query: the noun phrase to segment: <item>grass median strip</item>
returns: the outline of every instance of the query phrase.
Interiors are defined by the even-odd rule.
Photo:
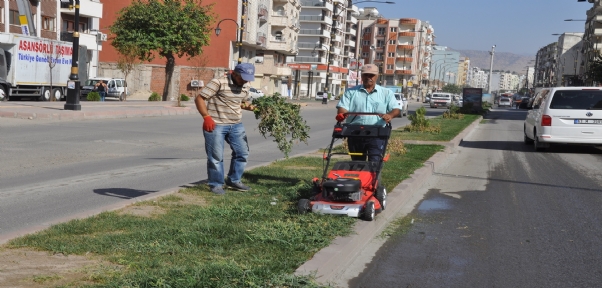
[[[63,254],[94,255],[119,266],[106,273],[70,282],[73,286],[87,285],[109,287],[263,287],[269,286],[304,287],[318,286],[309,276],[292,276],[295,269],[338,236],[349,235],[356,220],[352,218],[312,214],[298,215],[296,209],[297,199],[311,195],[311,178],[321,176],[323,161],[320,157],[299,157],[275,162],[268,166],[253,169],[246,172],[244,181],[254,189],[250,192],[238,192],[228,191],[225,196],[215,196],[204,186],[183,189],[177,193],[154,200],[139,203],[125,210],[103,213],[93,217],[60,224],[35,234],[11,240],[6,248],[21,248],[26,247]],[[429,158],[444,147],[437,145],[406,145],[407,154],[393,156],[385,165],[382,178],[389,191],[403,180],[407,178]],[[52,285],[52,279],[47,279],[46,284]]]
[[[433,141],[450,141],[461,132],[481,116],[472,114],[464,114],[464,119],[445,119],[440,116],[429,120],[432,126],[441,126],[441,133],[410,132],[403,131],[403,127],[393,131],[394,137],[399,137],[403,140]]]

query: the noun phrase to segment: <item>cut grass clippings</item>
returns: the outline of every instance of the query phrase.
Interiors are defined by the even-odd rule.
[[[99,275],[93,279],[94,287],[321,287],[309,276],[294,276],[293,272],[322,248],[328,246],[335,237],[349,235],[357,219],[330,215],[307,214],[299,215],[296,208],[297,200],[311,196],[311,178],[321,176],[323,161],[320,157],[298,157],[280,161],[245,172],[243,181],[252,187],[253,191],[244,193],[230,191],[224,196],[214,196],[204,185],[185,189],[177,193],[202,198],[201,205],[185,202],[186,197],[171,195],[138,204],[158,207],[163,212],[145,216],[126,214],[116,211],[52,226],[44,231],[12,240],[7,244],[8,248],[30,247],[55,253],[84,255],[89,253],[119,265],[122,269],[106,275]],[[385,165],[382,179],[389,191],[409,176],[436,152],[444,148],[438,145],[406,145],[407,153],[403,155],[393,155]],[[90,278],[84,283],[73,283],[74,286],[89,285]],[[52,279],[47,279],[49,286]]]
[[[445,119],[440,116],[429,120],[432,126],[441,126],[441,133],[415,132],[409,132],[403,131],[403,127],[392,131],[394,137],[399,137],[403,140],[433,141],[450,141],[481,116],[472,114],[465,114],[463,119]]]

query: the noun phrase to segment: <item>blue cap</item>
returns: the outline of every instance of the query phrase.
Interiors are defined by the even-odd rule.
[[[235,68],[234,71],[240,74],[243,80],[248,81],[254,81],[255,79],[254,75],[255,71],[255,68],[253,64],[247,63],[240,63],[242,64],[238,64]]]

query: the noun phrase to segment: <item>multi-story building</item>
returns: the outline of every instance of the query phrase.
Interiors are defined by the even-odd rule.
[[[484,71],[477,67],[473,67],[469,69],[467,77],[468,77],[468,84],[470,87],[477,88],[483,88],[483,89],[487,88],[488,82],[488,74]]]
[[[23,34],[19,17],[19,15],[25,15],[28,20],[29,26],[28,31],[29,35],[50,39],[72,42],[72,33],[77,30],[80,34],[79,44],[87,48],[89,57],[87,63],[79,63],[80,69],[86,69],[88,75],[93,76],[97,76],[98,56],[100,51],[106,38],[107,31],[99,28],[99,20],[103,14],[103,4],[98,0],[80,0],[80,10],[79,27],[74,27],[74,10],[65,9],[61,9],[59,0],[40,1],[18,0],[2,0],[0,3],[0,10],[2,14],[3,23],[0,27],[1,32],[19,34]],[[18,2],[25,5],[19,7]],[[37,2],[35,6],[30,3]]]
[[[301,27],[298,42],[299,51],[295,59],[296,64],[289,65],[300,72],[299,82],[300,94],[313,96],[319,91],[327,91],[333,95],[340,95],[344,90],[351,56],[355,56],[352,46],[356,40],[351,34],[356,28],[357,21],[354,15],[358,10],[357,6],[347,7],[347,1],[339,0],[301,0],[302,10],[299,18]]]
[[[250,84],[255,88],[262,89],[266,95],[276,92],[286,95],[288,91],[288,78],[291,74],[291,69],[285,64],[293,59],[297,51],[297,45],[301,4],[298,0],[260,0],[256,1],[238,0],[205,0],[202,5],[213,5],[212,12],[216,15],[215,22],[219,24],[221,31],[219,35],[210,33],[210,45],[203,47],[203,54],[189,59],[185,56],[176,59],[176,65],[169,93],[172,98],[181,94],[195,95],[199,87],[192,87],[192,80],[201,80],[206,83],[214,77],[219,76],[236,65],[239,57],[244,62],[253,63],[256,68],[256,80]],[[165,60],[157,58],[152,61],[138,66],[128,80],[130,91],[161,92],[165,84]],[[116,66],[120,54],[110,45],[106,45],[105,50],[101,53],[100,74],[104,76],[123,76]],[[117,19],[118,11],[131,4],[133,0],[102,0],[106,5],[100,27],[108,27]],[[242,36],[242,46],[238,47],[239,36]],[[242,23],[244,11],[244,29],[238,29]]]
[[[536,55],[534,78],[534,87],[551,87],[555,85],[555,76],[557,61],[556,57],[557,55],[557,43],[553,42],[539,49]]]
[[[554,86],[576,86],[580,83],[579,74],[581,66],[577,63],[581,58],[581,53],[583,42],[582,40],[584,33],[564,33],[559,36],[557,43],[557,52],[556,56],[557,62],[555,74]]]
[[[248,1],[247,9],[248,9],[243,37],[243,45],[241,51],[242,62],[255,63],[255,79],[250,86],[260,89],[267,95],[277,92],[283,95],[287,95],[289,90],[288,79],[291,75],[291,69],[287,64],[287,58],[290,62],[298,52],[297,44],[300,27],[299,19],[301,7],[301,2],[294,0],[260,0],[256,1]],[[237,64],[236,58],[232,57],[231,69]],[[239,10],[239,19],[242,11]],[[242,6],[242,0],[238,3]]]
[[[470,59],[467,57],[461,57],[459,61],[458,71],[458,75],[456,77],[456,85],[463,87],[467,84],[468,76],[468,71],[470,71]]]
[[[599,84],[599,79],[593,79],[589,77],[587,71],[598,55],[602,55],[602,2],[598,0],[594,1],[590,0],[589,2],[592,3],[592,7],[586,13],[586,18],[585,29],[583,38],[584,46],[583,59],[577,59],[583,69],[579,69],[580,73],[579,77],[581,81],[577,84],[583,84],[592,86]]]

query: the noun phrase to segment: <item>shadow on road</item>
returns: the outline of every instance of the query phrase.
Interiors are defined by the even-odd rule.
[[[94,193],[105,196],[109,196],[124,199],[131,199],[157,192],[158,191],[153,191],[141,190],[125,188],[108,188],[104,189],[94,189]]]
[[[528,145],[521,141],[470,141],[462,140],[459,145],[460,147],[480,149],[500,150],[524,152],[535,152],[533,147],[533,145]],[[596,147],[591,146],[560,144],[552,144],[550,147],[542,151],[539,151],[535,153],[550,153],[583,154],[594,154],[602,155],[602,150]]]

